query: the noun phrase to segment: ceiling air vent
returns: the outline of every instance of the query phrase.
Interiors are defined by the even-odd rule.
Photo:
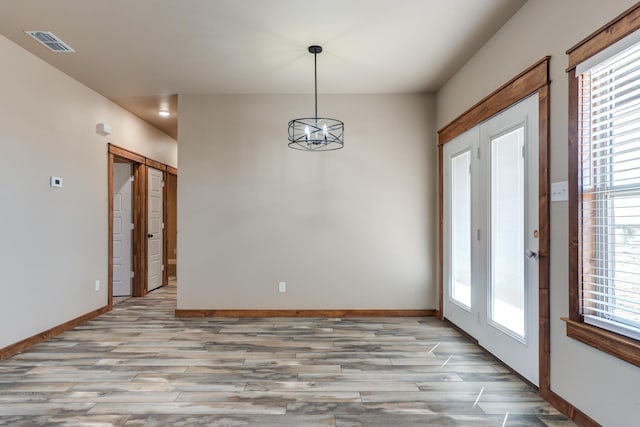
[[[70,46],[57,37],[53,33],[46,31],[25,31],[27,34],[50,50],[54,52],[76,52]]]

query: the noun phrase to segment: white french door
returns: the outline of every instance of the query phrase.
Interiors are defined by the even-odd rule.
[[[445,144],[443,151],[443,214],[443,260],[444,316],[478,340],[479,344],[495,355],[534,384],[538,384],[538,178],[538,95],[534,94]]]

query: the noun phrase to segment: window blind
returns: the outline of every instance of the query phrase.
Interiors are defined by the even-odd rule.
[[[580,213],[581,311],[585,322],[635,338],[640,340],[640,42],[592,66],[593,67],[579,75],[579,120],[581,209]]]

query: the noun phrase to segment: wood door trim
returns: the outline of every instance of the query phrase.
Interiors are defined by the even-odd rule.
[[[163,264],[162,277],[162,285],[167,287],[168,283],[168,235],[167,231],[168,217],[168,173],[166,170],[163,174],[163,186],[162,190],[163,194],[163,211],[162,215],[163,227],[162,229],[163,233],[163,240],[162,244],[163,248],[163,255],[162,260]]]
[[[163,163],[147,158],[145,160],[145,165],[161,171],[165,172],[167,167],[167,165]]]
[[[549,202],[550,186],[549,175],[550,153],[550,87],[549,70],[550,56],[546,56],[493,92],[439,131],[439,152],[438,227],[439,242],[438,261],[439,311],[441,317],[443,310],[443,264],[444,260],[443,245],[443,169],[442,146],[454,138],[530,95],[538,92],[539,102],[538,108],[539,118],[538,128],[539,134],[539,176],[538,180],[539,202],[538,206],[540,239],[539,240],[539,355],[539,392],[544,399],[551,395],[550,384],[550,301],[549,289],[550,207]]]
[[[439,320],[444,320],[444,301],[443,282],[444,254],[443,250],[444,228],[444,210],[443,206],[444,200],[444,194],[443,149],[444,145],[440,144],[438,146],[438,230],[438,274],[437,278],[439,286],[438,287],[438,312],[437,316]]]
[[[111,307],[107,305],[70,320],[27,338],[15,343],[0,349],[0,360],[3,360],[25,350],[26,349],[32,346],[62,333],[111,310]]]
[[[538,312],[539,334],[539,386],[540,394],[544,397],[550,390],[551,381],[550,376],[551,372],[550,333],[551,328],[550,319],[550,219],[550,178],[549,174],[550,156],[550,88],[548,84],[538,90],[539,103],[538,140],[538,168],[538,229],[540,238],[538,240],[538,287],[539,308]]]
[[[399,309],[395,310],[359,309],[277,309],[270,310],[253,309],[175,309],[175,317],[221,317],[244,318],[261,318],[284,317],[314,317],[329,318],[352,317],[433,317],[437,315],[437,310],[409,310]]]
[[[143,163],[136,165],[134,176],[135,193],[134,200],[134,213],[135,217],[134,240],[134,249],[135,257],[134,262],[136,266],[136,273],[134,279],[132,296],[139,297],[146,295],[145,287],[147,270],[147,229],[146,206],[147,202],[146,197],[147,175],[147,166]]]
[[[113,201],[114,197],[114,166],[115,156],[113,152],[111,152],[111,146],[109,146],[108,161],[108,286],[107,290],[108,296],[107,305],[110,309],[113,305],[113,256],[114,250],[113,233],[114,205]]]
[[[126,149],[119,147],[109,143],[108,146],[109,153],[128,160],[139,163],[145,163],[146,158],[143,156]]]
[[[537,91],[542,87],[550,83],[548,71],[550,56],[546,56],[536,63],[531,66],[483,99],[438,131],[438,144],[441,145],[449,141],[512,105]]]
[[[163,221],[165,222],[165,232],[168,228],[167,225],[169,221],[169,214],[168,179],[168,175],[178,176],[178,169],[167,165],[165,178],[165,191],[164,195],[165,207],[165,212]],[[168,237],[165,241],[164,254],[165,252],[164,261],[165,268],[164,273],[164,280],[168,286],[169,268],[169,256],[174,254],[169,254],[169,241]],[[178,207],[175,205],[174,209]]]

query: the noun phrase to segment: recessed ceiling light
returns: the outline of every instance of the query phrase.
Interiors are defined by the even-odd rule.
[[[160,110],[159,112],[158,110],[158,115],[162,117],[169,117],[171,115],[170,111],[166,110]]]

